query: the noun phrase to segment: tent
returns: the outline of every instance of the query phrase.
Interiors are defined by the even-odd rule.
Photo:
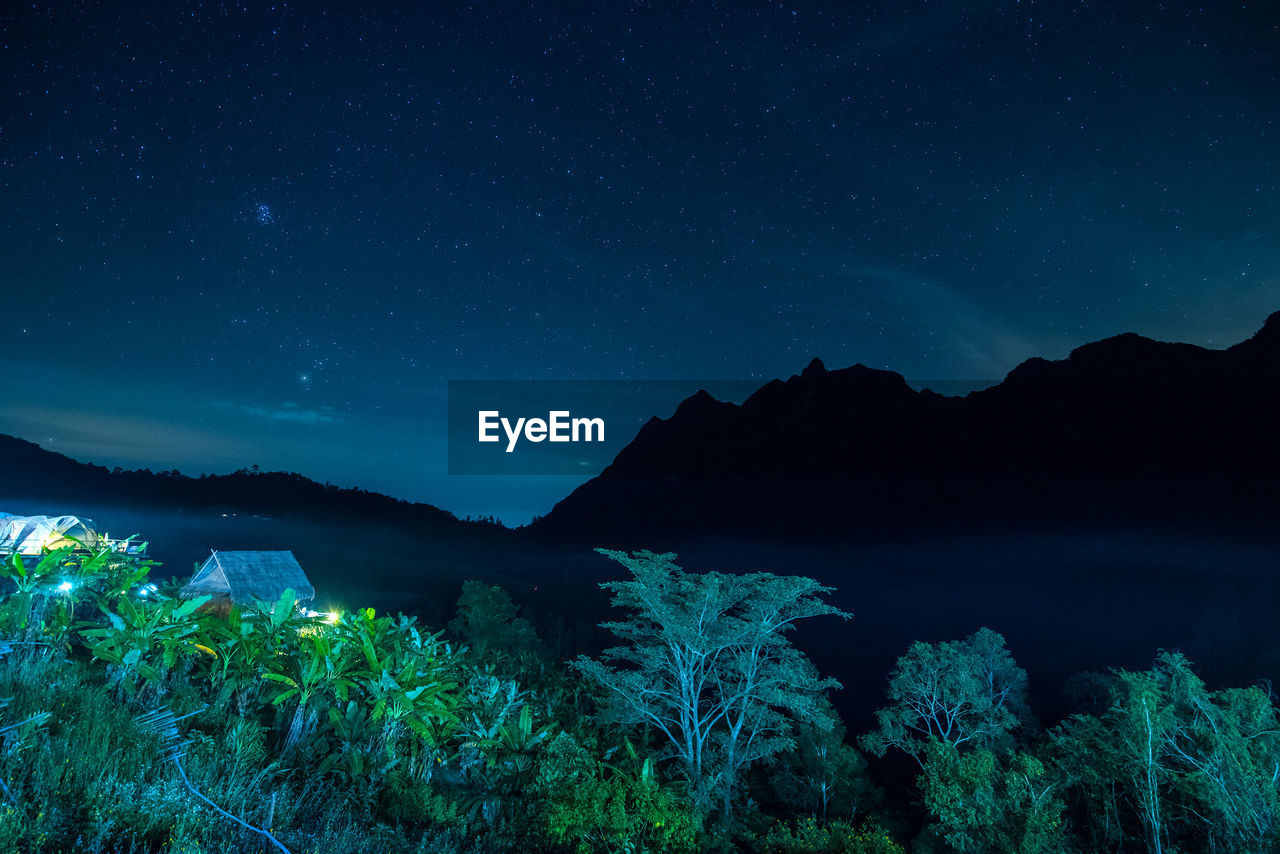
[[[315,598],[315,590],[291,551],[214,551],[198,569],[190,582],[181,589],[180,594],[187,599],[210,594],[217,600],[228,600],[237,605],[254,600],[270,602],[278,599],[286,589],[293,589],[297,601],[307,601]]]
[[[18,516],[0,512],[0,554],[40,555],[45,548],[51,550],[67,546],[83,545],[92,549],[100,539],[92,520],[70,515],[56,516]]]

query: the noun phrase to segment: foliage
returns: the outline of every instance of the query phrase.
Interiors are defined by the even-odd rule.
[[[715,850],[899,854],[863,756],[854,749],[813,665],[789,642],[788,629],[808,616],[845,615],[824,600],[830,590],[806,578],[683,572],[668,554],[605,552],[631,570],[630,579],[607,585],[626,616],[607,625],[622,642],[599,658],[557,663],[503,590],[478,583],[465,586],[449,638],[409,617],[360,609],[323,619],[304,611],[287,590],[278,600],[216,612],[149,581],[149,564],[117,553],[72,549],[4,561],[0,585],[0,851],[153,852],[249,850],[263,841],[191,794],[279,838],[292,852],[684,852]],[[876,754],[898,749],[919,763],[916,852],[1264,852],[1280,848],[1280,717],[1270,694],[1258,688],[1208,689],[1181,655],[1162,652],[1148,672],[1119,671],[1078,681],[1083,710],[1033,739],[1025,700],[1026,678],[997,633],[983,628],[963,641],[912,645],[889,677],[888,701],[862,744]],[[160,739],[146,721],[173,721]],[[166,758],[180,742],[183,772]]]
[[[161,597],[153,601],[121,597],[117,611],[102,607],[109,623],[105,626],[84,628],[80,633],[93,657],[109,664],[112,682],[131,696],[138,692],[138,677],[153,685],[160,682],[182,657],[194,654],[201,646],[196,640],[201,630],[201,620],[197,615],[198,608],[208,600],[206,596],[189,600]]]
[[[889,834],[874,824],[857,828],[844,821],[825,823],[813,818],[806,818],[792,823],[774,822],[765,834],[752,836],[749,841],[751,850],[764,854],[905,854],[905,849],[895,842]]]
[[[1071,798],[1085,825],[1091,844],[1099,847],[1138,843],[1150,851],[1193,850],[1239,852],[1272,850],[1280,839],[1280,794],[1275,783],[1280,775],[1280,720],[1269,696],[1258,688],[1210,691],[1193,672],[1187,659],[1176,653],[1160,653],[1151,671],[1114,673],[1110,681],[1110,706],[1100,715],[1077,714],[1050,733],[1053,760],[1068,785]]]
[[[850,616],[821,599],[831,590],[810,579],[758,573],[740,576],[717,573],[687,574],[674,563],[674,554],[600,552],[626,566],[634,580],[602,584],[613,593],[613,605],[635,612],[625,620],[603,624],[625,643],[606,651],[601,660],[579,657],[577,668],[608,691],[613,701],[607,713],[620,724],[652,727],[664,736],[668,755],[676,761],[699,810],[706,814],[718,799],[723,818],[731,817],[740,775],[746,769],[792,748],[795,719],[818,719],[819,697],[838,682],[820,679],[810,661],[790,644],[785,633],[801,619],[825,615]]]
[[[688,801],[660,783],[649,760],[639,760],[633,746],[626,744],[631,768],[604,765],[567,733],[561,733],[549,744],[546,755],[527,791],[546,802],[541,818],[546,836],[555,843],[563,844],[575,852],[667,851],[678,852],[696,850],[698,822]]]
[[[898,661],[888,681],[889,705],[877,711],[878,729],[862,737],[863,747],[880,757],[890,749],[900,749],[914,758],[923,770],[925,750],[931,739],[1007,753],[1013,746],[1013,731],[1029,718],[1025,699],[1026,675],[1009,654],[1002,635],[983,627],[965,640],[936,643],[916,642]]]
[[[121,553],[105,546],[93,550],[80,545],[69,545],[53,550],[47,550],[29,567],[28,556],[16,553],[0,556],[0,579],[6,579],[14,589],[6,599],[7,633],[11,638],[33,642],[39,639],[50,640],[60,645],[66,640],[75,618],[77,606],[87,603],[98,605],[114,602],[141,584],[154,564],[149,560]]]
[[[866,761],[862,754],[847,743],[845,727],[828,699],[821,697],[815,717],[796,722],[794,748],[778,756],[770,771],[770,778],[775,797],[791,810],[815,817],[823,823],[836,818],[851,821],[860,818],[881,802],[884,794],[869,783]]]
[[[924,769],[920,783],[924,804],[935,821],[925,832],[943,839],[954,851],[967,852],[999,851],[1014,854],[1048,854],[1065,850],[1064,806],[1040,759],[1022,752],[1006,759],[985,748],[963,751],[955,743],[931,738],[926,747]]]
[[[518,609],[507,592],[499,587],[472,580],[463,582],[462,592],[457,605],[457,616],[449,625],[449,630],[471,648],[479,658],[491,663],[497,663],[504,659],[517,658],[527,652],[536,651],[540,644],[532,625],[518,614]]]

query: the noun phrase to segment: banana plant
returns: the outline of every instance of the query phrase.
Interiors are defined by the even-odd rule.
[[[271,662],[272,668],[261,678],[283,686],[272,700],[273,705],[279,706],[293,699],[296,705],[284,746],[286,751],[299,744],[310,728],[307,718],[309,706],[316,698],[331,691],[342,700],[346,700],[348,692],[356,684],[348,677],[353,665],[342,642],[334,643],[322,632],[299,635],[297,650],[291,655],[282,656]]]
[[[81,540],[71,538],[75,545],[61,561],[60,583],[54,588],[59,595],[52,600],[56,606],[56,613],[47,621],[46,632],[57,646],[70,638],[78,606],[87,601],[98,608],[111,607],[119,600],[139,591],[144,595],[150,592],[144,585],[154,562],[122,554],[109,547],[91,547]]]
[[[458,721],[454,709],[457,704],[453,658],[448,647],[439,641],[440,633],[422,636],[413,617],[378,618],[370,608],[340,619],[337,629],[359,646],[363,661],[356,678],[362,695],[369,705],[371,720],[382,723],[382,742],[393,754],[401,730],[406,728],[421,739],[425,748],[439,748],[448,727]]]
[[[9,579],[17,588],[16,592],[21,595],[30,595],[60,576],[70,554],[75,549],[72,545],[43,553],[35,568],[27,568],[24,556],[16,552],[8,556],[7,560],[0,564],[0,576]]]
[[[381,781],[397,766],[398,761],[375,748],[376,730],[364,708],[354,700],[348,700],[344,706],[328,708],[328,717],[331,729],[337,741],[337,748],[329,750],[320,763],[320,772],[334,774],[350,783],[360,780]]]
[[[121,597],[115,611],[105,607],[101,608],[110,623],[106,627],[95,626],[81,629],[80,633],[93,657],[106,662],[114,668],[113,682],[131,697],[138,692],[137,677],[150,684],[158,684],[182,656],[203,653],[202,619],[197,612],[211,597],[203,596],[188,600],[159,598],[154,601],[134,601]]]
[[[624,746],[625,760],[618,764],[605,763],[605,767],[615,774],[621,775],[632,782],[643,786],[656,785],[657,779],[653,759],[649,757],[641,757],[629,738],[624,738]],[[615,751],[611,750],[606,755],[606,759]]]
[[[158,563],[149,559],[122,553],[110,547],[90,548],[78,540],[74,540],[83,550],[78,554],[79,564],[76,572],[80,583],[99,598],[99,604],[110,603],[142,588],[151,571]],[[135,538],[129,537],[126,543]]]
[[[463,750],[474,756],[477,752],[484,760],[470,767],[469,776],[478,789],[463,803],[463,808],[471,818],[481,817],[493,823],[513,799],[518,799],[536,774],[538,749],[555,733],[555,724],[549,723],[535,727],[531,708],[526,702],[514,720],[501,720],[484,729],[480,729],[479,717],[475,718],[472,733]]]
[[[67,567],[75,546],[67,546],[44,553],[34,567],[28,567],[23,555],[15,552],[0,564],[0,576],[9,580],[16,587],[12,597],[16,611],[20,615],[18,627],[22,633],[16,638],[30,642],[38,638],[43,629],[43,616],[48,597],[55,592]]]
[[[243,611],[239,606],[232,606],[224,620],[210,620],[207,629],[206,641],[210,655],[199,659],[203,666],[199,672],[224,701],[232,702],[241,716],[248,715],[258,699],[262,685],[261,674],[272,654],[272,637],[262,630],[256,611]]]

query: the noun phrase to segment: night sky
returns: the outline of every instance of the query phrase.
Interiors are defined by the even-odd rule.
[[[769,378],[797,373],[816,354],[832,368],[860,362],[920,379],[995,380],[1029,356],[1063,357],[1073,346],[1123,331],[1220,347],[1249,336],[1280,303],[1280,15],[1272,4],[1040,3],[580,3],[357,4],[323,13],[316,4],[31,4],[0,19],[0,187],[5,205],[0,240],[0,429],[90,462],[196,473],[261,465],[516,522],[545,511],[579,479],[447,477],[443,428],[446,379]]]

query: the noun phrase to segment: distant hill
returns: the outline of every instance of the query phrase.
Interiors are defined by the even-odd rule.
[[[381,494],[314,482],[298,474],[244,470],[232,474],[189,477],[176,472],[113,470],[77,461],[12,436],[0,435],[0,510],[18,513],[68,513],[90,517],[114,536],[137,534],[151,543],[151,554],[164,564],[164,572],[183,576],[212,549],[292,549],[318,589],[320,601],[412,609],[443,617],[450,612],[462,579],[475,577],[513,584],[512,531],[495,524],[462,520],[433,505],[406,502]]]
[[[78,461],[18,438],[0,434],[0,495],[20,495],[35,492],[42,496],[75,500],[118,501],[123,503],[215,509],[262,514],[294,514],[335,513],[452,529],[488,525],[458,520],[452,513],[428,504],[412,503],[369,491],[318,483],[299,474],[242,469],[232,474],[191,477],[172,471],[110,469]]]
[[[740,405],[717,401],[703,391],[685,400],[670,419],[652,419],[606,470],[564,499],[532,528],[546,536],[649,537],[657,533],[828,537],[937,524],[977,525],[1229,521],[1254,524],[1274,518],[1280,461],[1280,311],[1253,337],[1225,350],[1159,342],[1129,333],[1082,346],[1063,361],[1031,359],[1015,368],[1000,385],[959,398],[913,390],[900,375],[859,365],[831,372],[816,358],[800,375],[766,384]]]

